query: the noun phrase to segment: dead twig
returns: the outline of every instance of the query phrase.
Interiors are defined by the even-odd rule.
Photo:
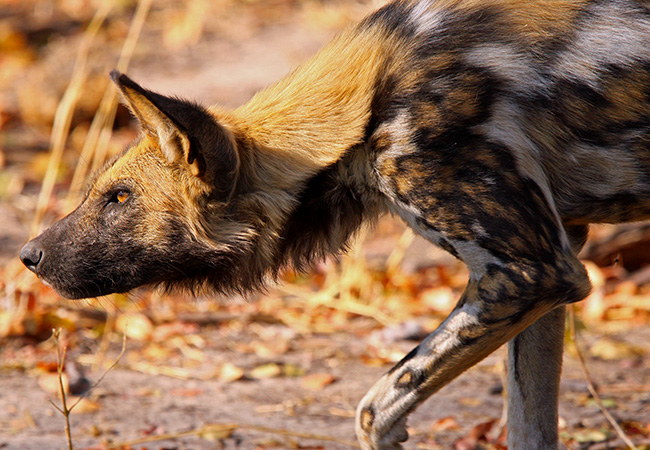
[[[64,386],[63,377],[63,370],[67,347],[61,349],[60,340],[60,329],[54,329],[53,334],[57,350],[57,370],[62,406],[58,407],[54,402],[50,401],[50,403],[65,417],[65,428],[67,441],[69,450],[73,450],[73,446],[72,439],[70,421],[70,415],[72,408],[68,408],[66,391]]]
[[[574,344],[577,357],[583,372],[590,393],[604,416],[612,426],[619,437],[631,450],[639,450],[629,438],[606,408],[603,403],[596,389],[587,367],[578,342],[577,331],[575,325],[575,312],[574,308],[569,308],[569,320],[570,334]]]
[[[74,450],[72,439],[70,419],[70,415],[73,410],[79,403],[85,397],[96,387],[100,384],[105,377],[118,363],[124,354],[126,347],[126,336],[123,336],[123,340],[121,352],[116,359],[87,391],[79,397],[75,403],[68,407],[68,401],[63,379],[63,372],[67,350],[65,345],[62,349],[60,341],[61,329],[53,329],[53,335],[57,349],[57,369],[60,393],[62,402],[61,407],[57,406],[52,400],[50,402],[54,408],[60,412],[65,418],[65,429],[68,446],[68,450]]]

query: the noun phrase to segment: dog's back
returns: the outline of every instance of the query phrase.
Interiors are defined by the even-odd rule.
[[[447,160],[451,166],[463,166],[487,158],[485,146],[510,154],[512,167],[502,166],[504,170],[515,170],[548,188],[562,221],[568,224],[641,220],[650,214],[650,12],[648,2],[622,1],[597,2],[523,1],[485,1],[400,2],[388,5],[365,21],[365,25],[396,37],[409,51],[399,50],[378,88],[371,121],[368,128],[369,144],[375,152],[391,151],[391,156],[429,153],[436,161],[429,174],[434,185],[436,173]]]

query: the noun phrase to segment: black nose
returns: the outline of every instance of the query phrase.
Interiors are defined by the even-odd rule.
[[[42,261],[43,257],[43,251],[38,244],[38,243],[33,240],[24,245],[20,253],[20,258],[24,265],[32,272],[36,273],[38,265]]]

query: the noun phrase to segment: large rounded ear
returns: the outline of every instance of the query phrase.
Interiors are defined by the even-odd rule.
[[[141,87],[125,75],[113,69],[111,77],[121,91],[129,108],[141,123],[144,132],[157,140],[163,153],[170,162],[179,162],[184,165],[196,176],[213,185],[215,189],[226,195],[233,191],[239,166],[239,160],[236,149],[226,130],[216,122],[215,118],[199,105],[181,99],[164,96]]]
[[[158,140],[161,149],[169,161],[185,161],[194,175],[200,176],[202,171],[199,158],[190,158],[190,139],[187,133],[172,117],[171,111],[165,111],[162,106],[155,102],[153,93],[143,88],[125,75],[113,69],[110,75],[112,79],[120,89],[129,108],[138,119],[142,126],[144,132]],[[168,99],[172,102],[176,99]]]

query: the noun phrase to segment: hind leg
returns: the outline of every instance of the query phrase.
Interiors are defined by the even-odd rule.
[[[527,328],[508,343],[508,440],[509,448],[515,450],[550,450],[557,449],[559,440],[558,431],[558,407],[560,379],[561,375],[565,325],[565,307],[558,307]],[[584,227],[569,227],[567,231],[573,252],[577,255],[586,241],[588,228]]]

